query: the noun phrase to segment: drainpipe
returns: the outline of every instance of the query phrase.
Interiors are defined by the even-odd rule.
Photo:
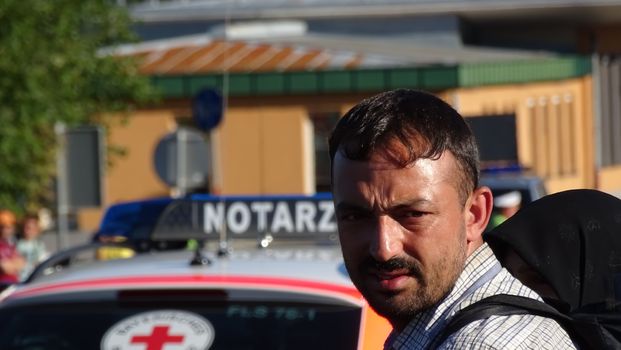
[[[603,161],[602,156],[602,147],[601,143],[602,137],[602,132],[601,128],[602,122],[602,100],[601,91],[602,87],[600,55],[596,52],[592,54],[591,62],[592,80],[593,89],[592,87],[593,118],[593,129],[594,151],[595,153],[593,171],[594,186],[597,190],[599,187],[599,174],[602,168]]]

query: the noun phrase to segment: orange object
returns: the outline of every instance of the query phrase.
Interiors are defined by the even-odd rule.
[[[5,209],[1,209],[3,210],[0,210],[0,225],[7,226],[14,226],[16,221],[15,215],[10,211]]]
[[[379,315],[367,304],[363,309],[363,318],[361,328],[361,336],[359,349],[363,350],[382,349],[385,341],[392,329],[392,327],[387,319]]]

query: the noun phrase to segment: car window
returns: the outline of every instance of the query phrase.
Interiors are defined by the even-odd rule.
[[[152,348],[163,349],[166,341],[181,341],[179,331],[169,330],[166,322],[160,323],[157,336],[155,330],[146,329],[138,330],[132,336],[132,316],[163,310],[171,315],[169,319],[188,313],[197,315],[213,326],[213,342],[210,349],[356,349],[362,310],[358,307],[294,302],[249,302],[219,301],[215,303],[203,302],[184,302],[176,306],[170,302],[162,305],[158,302],[143,301],[128,303],[111,302],[101,303],[88,303],[42,304],[7,308],[0,315],[0,350],[72,350],[99,349],[107,332],[115,327],[127,333],[127,339],[141,342]]]

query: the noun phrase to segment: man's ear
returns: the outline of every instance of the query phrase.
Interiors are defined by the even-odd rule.
[[[482,234],[486,227],[491,216],[493,202],[491,190],[485,185],[474,190],[469,200],[467,201],[465,210],[466,222],[466,232],[468,243],[473,242],[473,243],[482,242]]]

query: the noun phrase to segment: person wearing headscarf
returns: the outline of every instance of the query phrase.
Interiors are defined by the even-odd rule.
[[[549,195],[531,203],[495,229],[485,234],[484,239],[493,249],[501,263],[514,275],[549,301],[567,312],[576,312],[582,310],[599,310],[603,312],[611,310],[621,310],[621,240],[621,199],[600,191],[583,189],[566,191]]]

